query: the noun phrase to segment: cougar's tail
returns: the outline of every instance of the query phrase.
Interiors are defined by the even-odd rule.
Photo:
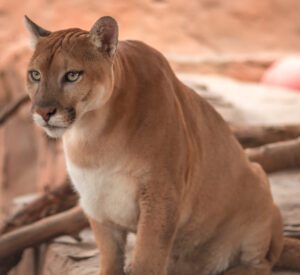
[[[276,268],[287,269],[291,270],[300,271],[300,240],[292,238],[284,238],[284,244],[283,249],[278,261],[276,262],[275,266]]]

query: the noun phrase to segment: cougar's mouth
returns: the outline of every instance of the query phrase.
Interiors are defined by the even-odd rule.
[[[62,136],[65,132],[65,131],[71,127],[74,122],[76,118],[76,113],[74,108],[68,108],[63,111],[55,113],[47,122],[43,117],[38,114],[33,114],[33,118],[34,120],[37,124],[38,125],[43,128],[46,133],[51,137],[58,138]]]
[[[66,129],[70,127],[68,126],[57,126],[46,124],[48,125],[46,125],[42,127],[46,128],[50,130],[61,129]]]
[[[47,125],[43,126],[43,127],[48,136],[52,137],[53,138],[58,138],[62,137],[62,136],[69,127],[65,127],[49,125]]]

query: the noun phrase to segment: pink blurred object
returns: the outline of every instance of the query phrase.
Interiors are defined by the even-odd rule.
[[[271,67],[267,69],[262,78],[261,82],[265,84],[276,86],[286,87],[291,89],[298,90],[300,93],[300,57],[289,57],[276,61]]]

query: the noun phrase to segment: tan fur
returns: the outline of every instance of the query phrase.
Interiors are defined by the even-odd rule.
[[[57,108],[57,114],[70,126],[64,131],[63,140],[68,170],[73,182],[81,197],[81,205],[88,215],[100,250],[101,275],[112,275],[123,274],[124,247],[126,232],[137,232],[137,240],[130,267],[131,275],[147,275],[244,274],[267,275],[281,253],[283,241],[280,215],[273,202],[267,177],[260,166],[249,162],[240,146],[221,117],[207,102],[177,79],[165,58],[157,51],[141,42],[133,41],[119,42],[116,53],[112,50],[107,54],[98,46],[104,43],[93,44],[89,33],[78,29],[69,29],[41,37],[28,68],[41,71],[42,79],[38,84],[28,80],[28,90],[33,103],[33,112],[38,104],[54,104]],[[82,77],[77,83],[62,85],[60,81],[62,74],[71,69],[84,70]],[[65,110],[71,107],[76,110],[76,118],[69,120]]]

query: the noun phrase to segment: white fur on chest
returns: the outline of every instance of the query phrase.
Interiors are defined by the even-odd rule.
[[[138,214],[138,209],[137,205],[134,185],[131,178],[119,172],[115,172],[115,169],[100,168],[96,169],[82,168],[77,166],[67,159],[67,168],[73,184],[80,195],[80,204],[84,211],[91,217],[100,222],[105,221],[109,221],[121,226],[129,230],[135,231],[136,229]]]

